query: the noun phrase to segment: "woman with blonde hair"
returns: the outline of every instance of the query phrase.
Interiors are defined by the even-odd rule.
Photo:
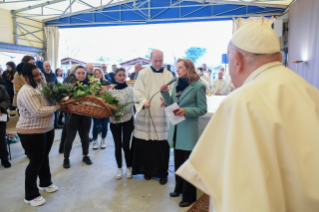
[[[169,142],[174,144],[175,171],[188,159],[199,137],[198,118],[207,113],[206,94],[206,86],[198,80],[200,79],[195,70],[194,63],[188,59],[179,59],[177,65],[177,69],[176,71],[179,77],[177,83],[174,83],[171,94],[169,93],[167,84],[161,87],[162,96],[167,106],[176,103],[179,105],[180,109],[174,112],[176,116],[184,116],[186,120],[176,125],[170,124],[168,139]],[[191,184],[184,180],[179,176],[175,175],[176,182],[174,191],[169,195],[172,197],[177,197],[182,193],[182,200],[179,204],[180,207],[187,207],[196,201],[196,188]]]
[[[108,118],[97,119],[93,118],[93,124],[94,122],[93,129],[93,150],[97,150],[98,148],[98,135],[101,124],[102,126],[102,137],[100,147],[101,149],[105,149],[106,147],[105,140],[107,135],[108,125],[110,119]],[[102,90],[108,92],[108,91],[110,87],[110,83],[106,80],[105,80],[103,72],[99,69],[95,69],[93,73],[94,77],[101,82]]]

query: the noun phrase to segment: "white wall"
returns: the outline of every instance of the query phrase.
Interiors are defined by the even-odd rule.
[[[319,18],[319,0],[303,0],[301,1],[296,1],[291,7],[289,13],[289,54],[288,52],[289,60],[289,68],[296,72],[296,64],[293,63],[293,61],[299,60],[306,61],[298,65],[298,74],[299,74],[310,83],[318,88],[319,88],[319,26],[318,22]]]

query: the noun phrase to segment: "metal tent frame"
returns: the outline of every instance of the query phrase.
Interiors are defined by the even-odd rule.
[[[24,40],[25,35],[30,35],[33,39],[29,41],[43,43],[45,50],[46,46],[44,31],[44,26],[56,26],[62,28],[87,27],[128,25],[170,23],[175,23],[205,21],[228,20],[240,17],[281,15],[287,10],[287,5],[271,4],[269,3],[279,3],[284,0],[252,0],[248,1],[224,0],[105,0],[100,0],[100,5],[94,5],[88,0],[55,0],[43,2],[43,0],[0,0],[0,4],[6,4],[24,2],[30,2],[31,6],[11,11],[13,22],[14,43],[18,46],[18,40]],[[26,24],[19,21],[21,19],[26,19],[34,23],[39,23],[44,24],[42,28],[30,24]],[[85,6],[86,10],[78,11],[73,11],[72,8],[75,3]],[[66,7],[57,9],[58,3],[68,3]],[[43,32],[43,39],[39,38],[35,33]],[[17,31],[19,26],[20,34]],[[53,4],[56,8],[51,8]],[[46,11],[50,9],[50,14]],[[35,4],[37,1],[42,3]]]

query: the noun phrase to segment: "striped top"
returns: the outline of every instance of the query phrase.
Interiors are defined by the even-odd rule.
[[[23,134],[44,133],[54,129],[54,112],[58,110],[59,106],[48,106],[50,105],[48,101],[41,94],[38,88],[34,89],[32,86],[25,84],[21,89],[18,94],[17,102],[20,114],[19,120],[16,126],[17,132]]]

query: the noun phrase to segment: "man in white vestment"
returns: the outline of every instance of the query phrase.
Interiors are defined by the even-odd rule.
[[[218,79],[214,80],[211,87],[211,94],[214,95],[226,95],[221,92],[227,87],[227,83],[223,78],[223,72],[220,71],[218,74]]]
[[[229,85],[229,83],[231,80],[230,81],[230,76],[228,72],[226,72],[224,67],[221,67],[220,70],[223,74],[223,78]]]
[[[203,64],[202,67],[202,71],[204,75],[207,75],[208,73],[207,65],[205,64]]]
[[[184,163],[177,173],[209,195],[211,199],[211,206],[210,211],[225,212],[315,212],[319,211],[319,91],[294,72],[284,67],[281,62],[280,44],[276,32],[268,26],[258,23],[246,24],[235,32],[228,46],[229,70],[233,84],[237,88],[222,103],[203,133],[188,161]]]
[[[162,102],[160,93],[157,93],[151,101],[152,96],[156,93],[163,84],[167,84],[173,77],[171,72],[163,68],[163,53],[158,50],[154,50],[151,54],[151,58],[152,66],[144,69],[140,71],[136,80],[134,88],[134,93],[135,101],[139,102],[139,104],[135,104],[136,110],[136,115],[134,135],[132,146],[133,161],[132,162],[133,175],[140,174],[144,174],[144,178],[148,181],[152,177],[160,178],[160,184],[164,185],[167,181],[170,149],[167,139],[168,135],[168,121],[163,107],[161,107]]]
[[[206,87],[206,93],[208,93],[208,91],[209,91],[211,87],[209,77],[206,75],[204,73],[202,68],[198,68],[197,71],[200,78],[200,80]]]

